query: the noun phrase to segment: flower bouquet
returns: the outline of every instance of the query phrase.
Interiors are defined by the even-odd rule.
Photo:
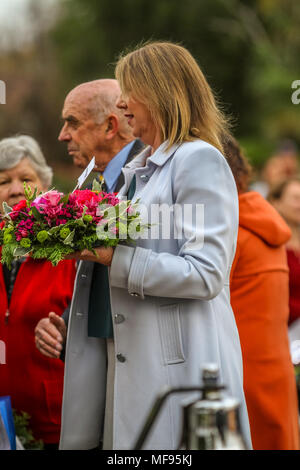
[[[137,209],[138,201],[133,204],[129,201],[120,199],[113,194],[103,192],[100,183],[94,181],[92,190],[76,190],[66,195],[54,189],[39,195],[24,183],[25,193],[25,199],[21,201],[12,208],[4,202],[0,236],[0,244],[2,248],[2,255],[1,262],[10,267],[13,260],[28,255],[35,259],[47,259],[55,266],[68,255],[76,251],[87,249],[96,254],[94,248],[101,246],[115,246],[121,241],[134,241],[146,227],[141,224],[140,215]]]

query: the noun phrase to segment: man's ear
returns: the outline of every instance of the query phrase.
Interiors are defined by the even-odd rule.
[[[105,134],[107,139],[112,139],[117,133],[119,129],[119,121],[118,117],[114,114],[112,114],[107,117],[106,122]]]

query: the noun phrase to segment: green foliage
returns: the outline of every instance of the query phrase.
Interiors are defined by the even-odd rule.
[[[36,440],[33,435],[32,430],[31,432],[29,421],[30,423],[30,417],[28,413],[24,412],[18,412],[15,410],[13,410],[14,423],[16,435],[19,439],[25,450],[43,450],[44,445],[42,440]]]
[[[181,43],[189,49],[198,61],[223,108],[234,119],[236,136],[243,141],[255,165],[261,166],[281,138],[292,138],[300,145],[299,123],[300,119],[300,106],[291,103],[292,82],[300,79],[300,37],[299,33],[300,15],[300,2],[295,0],[186,0],[181,2],[173,0],[118,0],[112,4],[111,0],[57,0],[57,20],[51,29],[42,28],[32,46],[10,53],[3,52],[0,57],[1,79],[11,85],[7,89],[7,102],[0,115],[1,138],[18,133],[27,133],[37,138],[50,164],[55,164],[54,185],[64,192],[72,191],[75,179],[71,158],[67,154],[65,145],[56,141],[61,125],[60,117],[65,96],[70,89],[84,81],[113,76],[115,63],[120,53],[148,40],[169,40]],[[34,1],[36,13],[43,8],[44,2]],[[36,15],[35,28],[44,23]],[[71,171],[65,171],[66,165]]]
[[[55,267],[62,259],[63,261],[64,257],[74,252],[73,248],[67,246],[59,245],[59,249],[54,245],[49,245],[51,246],[36,248],[31,254],[32,258],[35,259],[48,259]]]
[[[247,60],[252,52],[252,45],[248,41],[237,39],[218,30],[214,23],[220,18],[230,20],[230,13],[221,0],[211,0],[176,2],[176,8],[173,0],[158,0],[151,2],[147,0],[124,0],[111,9],[111,0],[63,0],[60,19],[52,33],[59,65],[63,69],[67,90],[77,83],[99,77],[114,77],[114,65],[120,53],[150,39],[177,41],[188,47],[198,60],[213,87],[230,113],[238,114],[241,99],[249,107],[251,98],[245,86],[245,79],[247,71]],[[239,113],[240,125],[248,117],[242,113]]]
[[[24,182],[24,194],[27,201],[28,208],[30,204],[37,196],[37,189],[36,186],[34,190],[25,182]]]
[[[261,170],[265,161],[273,154],[275,142],[269,141],[271,140],[255,137],[246,137],[240,139],[240,144],[245,154],[250,162],[252,166],[258,170]]]
[[[298,30],[300,19],[300,3],[295,0],[211,0],[176,2],[172,0],[125,0],[117,2],[113,9],[110,0],[63,0],[60,19],[52,32],[58,61],[64,73],[66,88],[70,89],[74,84],[100,77],[113,76],[115,62],[121,52],[149,39],[178,41],[188,48],[197,59],[224,109],[233,118],[235,135],[249,144],[252,162],[261,166],[281,138],[292,138],[300,144],[299,124],[300,108],[291,103],[291,83],[300,77],[300,37]],[[252,155],[256,146],[259,152]]]

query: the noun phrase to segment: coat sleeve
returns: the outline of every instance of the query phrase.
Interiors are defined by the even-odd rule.
[[[203,205],[204,213],[204,219],[203,224],[195,223],[196,218],[183,219],[183,238],[178,241],[178,255],[165,252],[158,253],[146,248],[119,245],[115,250],[110,271],[110,282],[112,286],[127,289],[130,294],[143,298],[147,295],[151,296],[209,300],[217,295],[223,287],[225,282],[229,284],[229,273],[234,253],[236,241],[238,224],[238,202],[236,186],[230,169],[224,157],[214,147],[208,146],[203,149],[197,148],[187,153],[183,152],[184,146],[176,156],[172,170],[174,203],[179,206],[190,205],[196,212],[196,205]]]
[[[237,243],[235,255],[232,265],[230,273],[230,283],[231,285],[233,278],[234,280],[235,275],[235,271],[237,266],[240,255],[240,248],[239,243]]]

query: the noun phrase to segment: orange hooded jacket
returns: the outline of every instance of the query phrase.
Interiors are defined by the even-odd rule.
[[[288,272],[285,244],[291,235],[289,228],[274,208],[257,192],[251,191],[239,195],[239,229],[236,254],[231,272],[231,304],[235,315],[240,337],[244,369],[244,387],[249,416],[253,447],[256,450],[288,450],[299,449],[298,403],[294,370],[290,356],[288,336],[289,297]]]

